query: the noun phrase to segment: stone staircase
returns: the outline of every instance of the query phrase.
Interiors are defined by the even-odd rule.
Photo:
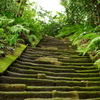
[[[80,54],[75,51],[76,50],[76,46],[72,46],[70,41],[68,39],[64,40],[60,40],[53,38],[55,37],[48,36],[44,36],[44,37],[41,41],[36,48],[30,47],[30,46],[26,48],[26,49],[20,57],[5,71],[4,75],[0,76],[0,100],[100,100],[100,71],[93,66],[93,62],[90,59],[88,55],[82,56],[78,55]]]

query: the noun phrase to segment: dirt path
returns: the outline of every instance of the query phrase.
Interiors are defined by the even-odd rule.
[[[0,76],[0,100],[100,100],[100,75],[99,70],[94,67],[96,66],[93,66],[93,62],[90,59],[88,55],[82,56],[84,57],[80,56],[79,55],[76,51],[76,47],[71,45],[71,43],[68,39],[66,40],[59,40],[53,37],[47,36],[45,36],[41,41],[36,48],[31,47],[27,47],[25,51],[23,53],[7,70],[4,75]]]

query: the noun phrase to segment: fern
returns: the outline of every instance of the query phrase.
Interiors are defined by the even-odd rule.
[[[99,36],[95,33],[87,33],[89,34],[85,34],[82,38],[83,39],[87,39],[91,40]]]
[[[100,59],[96,60],[97,61],[93,64],[99,69],[100,69]]]
[[[3,27],[4,27],[14,22],[14,19],[8,19],[7,17],[3,16],[4,17],[0,17],[0,26]]]
[[[19,24],[15,25],[11,27],[8,27],[9,31],[11,31],[13,33],[19,33],[24,32],[29,33],[29,30],[25,28],[23,28],[25,27]]]
[[[91,41],[87,47],[86,48],[83,54],[84,55],[89,51],[94,51],[92,50],[96,51],[100,46],[100,36],[98,37],[97,37],[91,40]]]
[[[97,49],[96,54],[93,58],[94,59],[100,55],[100,50],[98,50]]]

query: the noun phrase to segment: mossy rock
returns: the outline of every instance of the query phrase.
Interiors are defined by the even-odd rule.
[[[26,91],[27,87],[27,85],[23,84],[0,84],[0,91]]]
[[[20,47],[16,48],[13,54],[12,55],[10,54],[5,57],[6,58],[0,59],[0,74],[3,74],[8,67],[17,59],[24,50],[26,47],[26,45],[20,44]]]

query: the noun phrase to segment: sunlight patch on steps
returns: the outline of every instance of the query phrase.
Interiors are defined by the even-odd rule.
[[[61,66],[60,65],[63,63],[59,61],[58,62],[58,58],[54,58],[46,57],[40,57],[34,60],[37,61],[48,61],[55,65]]]
[[[58,48],[56,47],[49,47],[41,46],[41,48],[53,50],[58,50]]]

